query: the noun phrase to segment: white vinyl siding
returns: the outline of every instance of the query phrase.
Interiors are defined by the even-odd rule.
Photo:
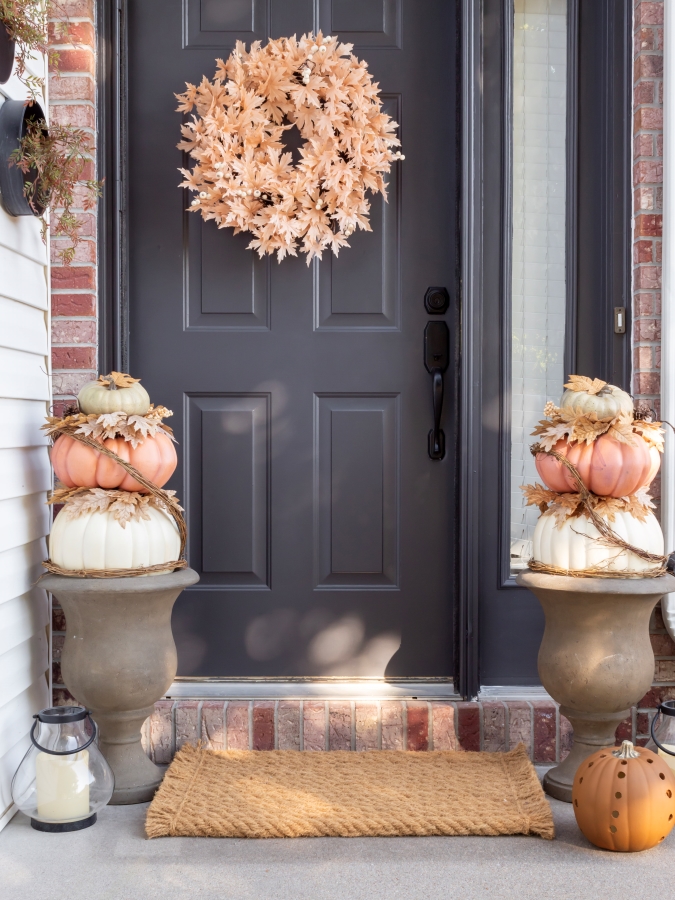
[[[49,607],[47,595],[36,583],[43,571],[40,561],[45,558],[50,516],[45,502],[47,489],[52,485],[46,438],[40,428],[49,407],[49,305],[47,251],[41,240],[39,222],[31,217],[12,218],[0,208],[0,473],[0,681],[0,829],[14,814],[10,790],[12,777],[30,743],[29,734],[34,713],[49,704]],[[25,98],[25,91],[13,75],[8,83],[0,86],[0,101]]]

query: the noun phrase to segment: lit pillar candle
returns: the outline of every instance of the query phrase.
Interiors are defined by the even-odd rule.
[[[669,754],[664,752],[659,747],[658,753],[667,763],[671,769],[675,770],[675,756]],[[675,753],[675,745],[671,744],[663,744],[662,746],[673,753]]]
[[[36,784],[38,815],[42,818],[56,822],[76,820],[89,817],[89,751],[83,750],[68,756],[56,756],[41,752],[36,756]]]

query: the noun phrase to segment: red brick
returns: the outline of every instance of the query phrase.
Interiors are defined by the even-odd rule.
[[[666,700],[675,700],[675,686],[653,686],[640,701],[637,707],[644,708],[655,708],[662,702]]]
[[[82,387],[96,378],[96,370],[92,368],[89,372],[75,372],[55,373],[52,377],[52,386],[54,397],[65,397],[72,398],[71,402],[75,399]]]
[[[299,701],[280,701],[278,709],[278,735],[277,742],[279,750],[300,750],[300,705]]]
[[[52,364],[54,369],[91,369],[96,367],[96,350],[92,347],[54,347],[52,350]]]
[[[634,737],[632,729],[632,719],[628,717],[618,724],[615,734],[615,744],[620,745],[625,740],[633,741]]]
[[[564,760],[572,749],[573,741],[573,729],[571,724],[567,718],[561,715],[560,718],[560,761]]]
[[[89,22],[66,22],[52,21],[49,25],[49,41],[50,45],[81,44],[94,48],[96,43],[93,23]]]
[[[662,239],[655,239],[654,243],[655,259],[656,263],[662,263]]]
[[[378,744],[378,708],[376,704],[355,703],[355,750],[360,751],[375,750],[379,749]]]
[[[556,725],[557,711],[555,705],[548,701],[534,701],[533,706],[534,722],[534,762],[554,762],[556,758]]]
[[[668,634],[651,634],[650,637],[653,651],[656,656],[675,656],[675,644]]]
[[[461,702],[457,704],[457,715],[458,749],[466,751],[480,751],[480,708],[479,704],[471,702]]]
[[[66,688],[60,687],[54,687],[52,694],[52,701],[55,706],[77,705],[78,701],[76,699]]]
[[[638,186],[634,188],[633,197],[634,195],[633,209],[634,213],[645,211],[653,211],[655,208],[655,191],[653,187]]]
[[[274,702],[270,701],[255,701],[253,708],[253,749],[261,751],[273,750],[275,745],[274,710]]]
[[[73,344],[96,344],[96,324],[95,320],[75,320],[52,318],[52,344],[72,345]]]
[[[352,722],[351,702],[331,702],[329,705],[329,750],[351,750]]]
[[[634,91],[633,102],[635,107],[636,107],[642,104],[650,104],[654,103],[655,93],[655,81],[642,81],[635,84]]]
[[[654,29],[649,27],[644,27],[635,32],[634,49],[634,54],[637,55],[641,52],[653,50],[655,46],[655,36]]]
[[[639,107],[634,114],[634,131],[642,130],[659,131],[663,129],[663,110],[656,107]]]
[[[638,57],[635,62],[634,69],[635,81],[640,79],[661,78],[663,74],[663,59],[661,55],[649,55],[645,54]],[[649,126],[641,126],[644,127],[651,127]]]
[[[451,702],[440,701],[436,702],[432,702],[432,723],[433,749],[441,751],[451,751],[457,749],[457,740],[455,730],[455,710],[454,706]]]
[[[66,632],[66,621],[65,614],[62,608],[55,603],[53,603],[52,610],[52,632]]]
[[[401,750],[405,749],[403,722],[403,708],[401,703],[397,701],[383,701],[381,704],[381,741],[383,750]]]
[[[635,377],[635,393],[639,396],[652,396],[660,394],[660,375],[657,373],[637,373]]]
[[[97,257],[97,249],[95,240],[82,240],[77,243],[72,261],[76,263],[96,263]],[[68,239],[63,239],[52,237],[50,244],[50,252],[52,265],[62,261],[62,253],[69,250],[72,246],[72,242]]]
[[[653,237],[662,235],[662,214],[643,214],[635,217],[635,236],[649,236]]]
[[[649,263],[653,262],[653,242],[650,240],[640,240],[635,243],[634,248],[634,263]]]
[[[52,266],[51,271],[51,285],[53,290],[94,290],[96,286],[95,268],[88,266],[70,266],[66,267]]]
[[[663,2],[642,2],[635,5],[635,20],[636,24],[646,25],[663,24],[664,18],[664,7]]]
[[[249,717],[249,702],[245,701],[230,701],[227,706],[226,713],[226,732],[227,750],[250,750]]]
[[[661,337],[661,323],[659,319],[640,318],[635,320],[634,325],[634,337],[635,341],[660,341]]]
[[[175,717],[176,751],[186,744],[195,745],[199,742],[199,701],[191,700],[193,701],[177,701],[175,708]]]
[[[508,742],[506,732],[506,709],[503,703],[499,702],[486,702],[482,703],[483,725],[483,750],[493,752],[502,752],[508,750]]]
[[[147,751],[151,759],[158,765],[164,765],[170,763],[173,750],[172,723],[172,713],[173,701],[156,701],[154,711],[150,718],[148,732],[149,745]]]
[[[326,709],[324,703],[311,702],[305,702],[303,719],[304,729],[304,749],[308,751],[322,751],[326,749]]]
[[[640,160],[634,164],[633,175],[634,184],[641,184],[646,183],[651,184],[663,182],[663,162],[660,160]]]
[[[635,158],[642,157],[650,157],[654,155],[654,137],[650,134],[639,134],[634,137],[634,154]]]
[[[56,684],[60,685],[64,684],[62,675],[61,664],[59,660],[52,660],[52,683],[56,685]]]
[[[509,712],[509,749],[514,749],[519,743],[523,743],[531,758],[533,753],[532,740],[532,711],[529,703],[522,701],[508,701],[507,704]]]
[[[636,317],[641,316],[648,316],[654,314],[654,295],[649,293],[639,293],[634,296],[634,313]]]
[[[222,701],[204,701],[202,705],[201,714],[201,739],[204,747],[208,749],[217,750],[226,750],[225,731],[224,702]]]
[[[663,133],[655,135],[655,146],[656,144],[655,152],[656,157],[663,157]]]
[[[641,266],[635,269],[634,276],[634,284],[637,289],[648,290],[659,290],[661,287],[661,266],[649,265],[647,266]]]
[[[652,368],[653,359],[652,346],[641,346],[634,348],[634,366],[635,370],[648,370]]]
[[[66,294],[52,293],[52,315],[65,317],[74,316],[90,316],[92,317],[96,315],[96,299],[94,294]]]
[[[675,660],[666,659],[666,660],[655,660],[654,678],[654,682],[659,683],[665,682],[670,683],[675,682]]]
[[[54,635],[52,638],[52,659],[60,662],[63,647],[65,642],[65,635]]]
[[[85,128],[94,129],[96,126],[96,114],[93,105],[83,104],[68,103],[66,104],[53,104],[50,106],[51,116],[51,121],[56,124],[66,125],[70,125],[76,128]]]
[[[428,718],[428,709],[427,705],[408,703],[407,708],[407,749],[410,751],[424,751],[428,750],[429,725]]]
[[[656,50],[663,51],[664,47],[664,29],[660,27],[654,29],[656,45]],[[663,104],[663,82],[659,82],[659,103]]]
[[[59,51],[59,57],[56,71],[77,73],[84,72],[95,74],[95,57],[92,49],[68,49]],[[50,70],[54,71],[53,65]]]
[[[651,720],[653,716],[653,712],[652,714],[644,712],[638,712],[636,719],[636,735],[644,735],[650,733]]]
[[[90,76],[68,76],[52,75],[49,82],[50,102],[52,103],[57,100],[80,101],[88,101],[95,102],[96,98],[96,88],[95,81]]]

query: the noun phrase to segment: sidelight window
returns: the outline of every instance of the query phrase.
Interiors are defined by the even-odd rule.
[[[531,555],[533,530],[540,511],[524,505],[521,485],[535,481],[536,469],[530,452],[531,434],[548,400],[559,401],[566,375],[564,365],[566,290],[565,254],[566,236],[566,106],[567,80],[567,0],[514,0],[512,61],[511,284],[511,515],[510,552],[512,573],[524,568]]]

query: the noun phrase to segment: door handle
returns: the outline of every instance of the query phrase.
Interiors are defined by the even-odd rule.
[[[441,421],[444,393],[444,373],[447,369],[449,364],[449,330],[446,322],[442,321],[427,322],[424,335],[425,367],[432,377],[433,428],[428,433],[428,449],[429,457],[433,460],[443,460],[445,453],[445,435],[440,426]]]

